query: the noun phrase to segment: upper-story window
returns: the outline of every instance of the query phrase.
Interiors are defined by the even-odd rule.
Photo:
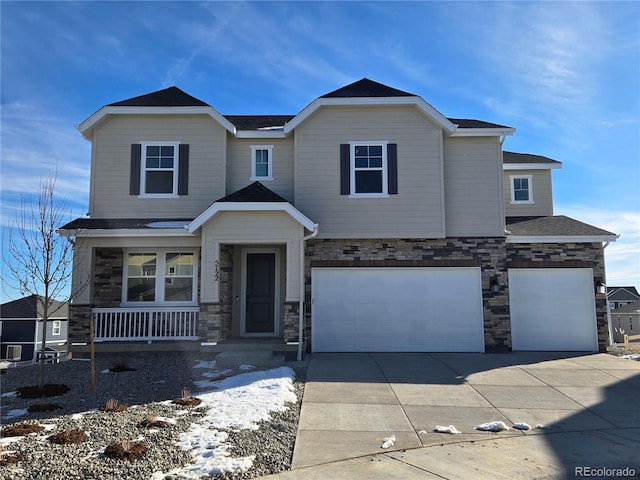
[[[533,199],[532,178],[531,174],[526,176],[510,176],[511,190],[511,203],[531,204],[534,203]]]
[[[53,321],[52,331],[52,335],[56,336],[61,334],[61,321]]]
[[[146,197],[175,198],[179,196],[188,194],[189,145],[175,141],[171,142],[159,141],[148,141],[131,145],[131,161],[130,194]]]
[[[273,180],[273,145],[251,145],[251,180]]]
[[[355,197],[385,197],[398,192],[397,145],[382,141],[354,141],[340,146],[340,194]]]
[[[129,303],[146,302],[163,303],[186,302],[196,302],[197,275],[196,254],[191,251],[178,251],[160,250],[158,251],[144,251],[128,252],[125,261],[125,272],[123,290],[123,301]]]

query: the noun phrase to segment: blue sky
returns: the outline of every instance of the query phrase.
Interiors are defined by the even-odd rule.
[[[83,215],[88,204],[90,145],[74,127],[106,104],[175,85],[226,114],[296,114],[316,97],[364,77],[419,95],[448,117],[474,118],[515,127],[518,131],[504,143],[506,150],[544,155],[563,162],[563,169],[553,172],[555,211],[622,235],[606,249],[608,285],[640,285],[640,3],[636,2],[54,2],[1,2],[1,222],[5,231],[21,198],[35,191],[40,178],[58,167],[57,194],[72,201],[73,217]]]

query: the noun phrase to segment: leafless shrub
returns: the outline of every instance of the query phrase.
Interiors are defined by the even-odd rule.
[[[44,427],[36,423],[23,423],[21,424],[9,425],[2,428],[1,433],[1,437],[8,437],[23,436],[27,435],[31,433],[35,433],[44,430]]]
[[[141,458],[146,453],[147,449],[143,443],[137,442],[132,442],[128,439],[124,439],[120,442],[114,443],[107,446],[104,453],[108,458],[132,461]]]
[[[185,406],[196,406],[200,404],[201,400],[195,397],[192,397],[189,388],[183,387],[181,394],[181,398],[173,400],[174,404]]]
[[[57,434],[48,437],[49,442],[57,444],[72,444],[81,443],[86,440],[86,435],[84,431],[80,430],[67,429]]]
[[[116,399],[110,398],[104,406],[99,407],[99,411],[106,412],[122,412],[128,410],[128,405],[124,404],[120,404]]]

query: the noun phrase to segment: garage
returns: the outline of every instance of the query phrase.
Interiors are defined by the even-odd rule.
[[[480,268],[442,267],[397,267],[347,267],[343,268],[312,268],[312,352],[484,352],[484,339],[481,274]]]
[[[509,283],[509,296],[513,350],[554,351],[597,351],[597,332],[593,273],[591,268],[544,269],[528,269],[510,269],[508,273]]]

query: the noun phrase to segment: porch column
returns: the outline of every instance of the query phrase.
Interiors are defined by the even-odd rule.
[[[218,303],[220,298],[220,278],[221,274],[220,257],[220,242],[207,239],[203,241],[202,260],[202,268],[200,274],[201,297],[200,301],[203,303]]]

